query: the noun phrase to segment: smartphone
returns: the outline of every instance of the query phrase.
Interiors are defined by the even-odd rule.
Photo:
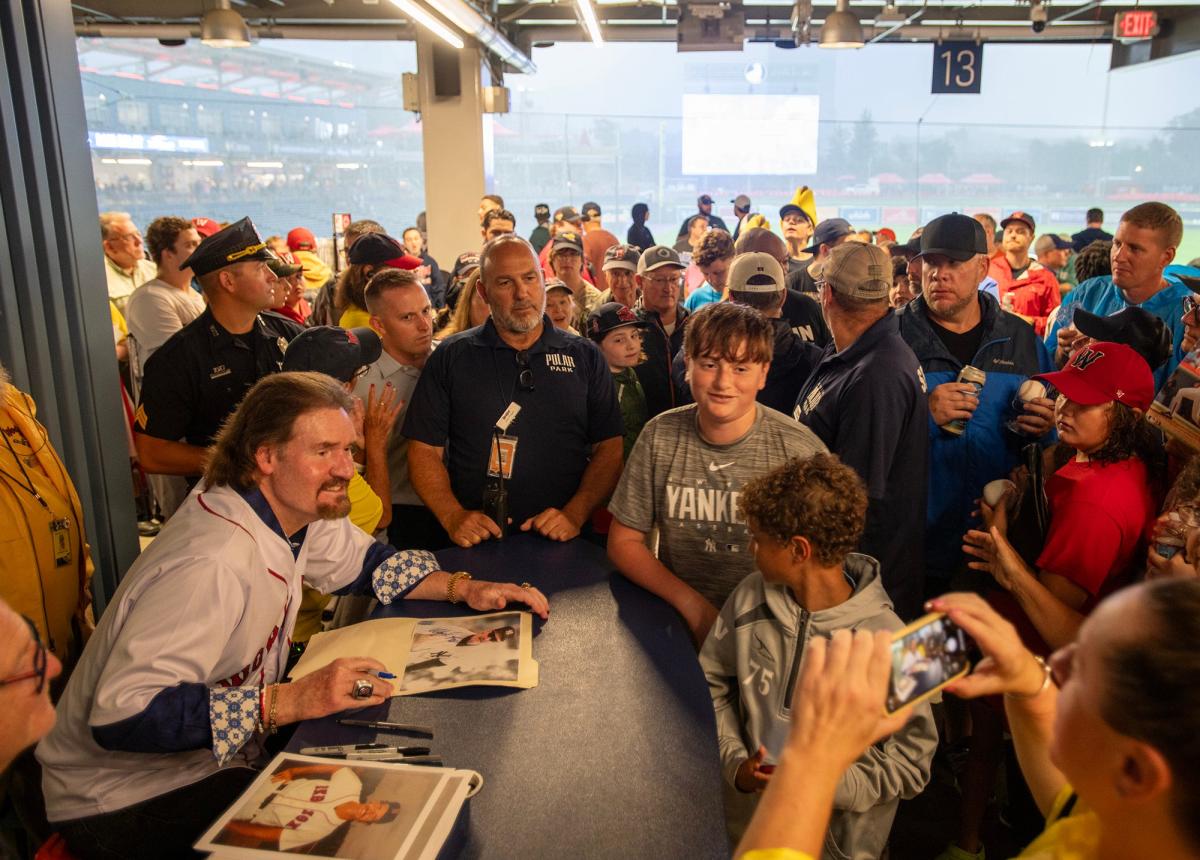
[[[964,631],[952,622],[945,613],[932,613],[921,618],[894,634],[891,650],[892,658],[892,675],[886,706],[888,713],[925,700],[953,681],[966,675],[970,668],[969,653],[970,640]]]

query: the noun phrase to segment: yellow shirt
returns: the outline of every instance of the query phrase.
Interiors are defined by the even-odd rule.
[[[356,308],[348,308],[341,316],[338,323],[339,326],[345,329],[364,327],[369,327],[370,314],[367,311]]]
[[[352,523],[368,534],[373,534],[382,516],[383,503],[364,478],[356,472],[349,482],[347,493],[351,506],[349,517]],[[316,633],[321,631],[323,610],[331,600],[331,596],[305,586],[292,637],[294,643],[305,643]]]
[[[1045,830],[1018,856],[1017,860],[1094,860],[1098,855],[1100,828],[1096,814],[1085,807],[1078,801],[1066,817],[1062,817],[1063,808],[1073,793],[1073,789],[1068,785],[1058,795],[1047,818],[1048,823]],[[743,855],[742,860],[814,860],[808,854],[790,849],[781,848],[750,851]]]
[[[1062,818],[1062,809],[1074,792],[1068,785],[1058,795],[1047,818],[1047,827],[1019,856],[1019,860],[1090,860],[1098,856],[1100,825],[1095,813],[1083,806],[1078,800],[1068,816]]]
[[[31,618],[48,648],[65,663],[69,663],[84,643],[76,641],[71,619],[86,608],[92,566],[84,539],[82,512],[74,485],[41,424],[35,419],[36,408],[32,399],[10,384],[4,384],[0,398],[0,595],[14,610]],[[31,490],[42,498],[40,503]]]

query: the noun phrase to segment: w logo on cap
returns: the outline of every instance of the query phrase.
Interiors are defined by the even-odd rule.
[[[1071,359],[1070,366],[1074,367],[1081,370],[1085,370],[1094,363],[1105,356],[1104,352],[1089,347],[1081,350]]]

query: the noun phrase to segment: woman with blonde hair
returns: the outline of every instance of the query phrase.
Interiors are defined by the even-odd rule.
[[[490,315],[490,308],[477,289],[480,270],[476,269],[468,277],[459,296],[458,302],[452,310],[448,307],[439,312],[438,328],[436,332],[435,345],[454,334],[482,325]]]

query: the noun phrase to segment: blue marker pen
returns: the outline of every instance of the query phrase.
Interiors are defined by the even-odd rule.
[[[397,678],[395,674],[385,671],[367,670],[369,674],[381,679],[388,680],[393,680]]]

